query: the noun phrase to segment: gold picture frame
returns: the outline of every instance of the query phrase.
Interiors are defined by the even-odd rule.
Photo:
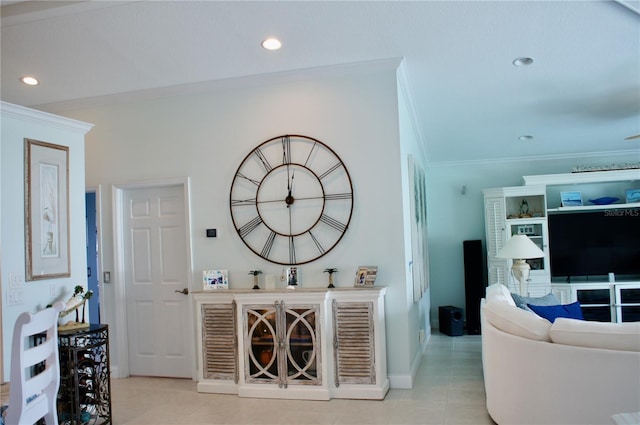
[[[69,147],[25,138],[25,219],[26,281],[70,277],[69,209]]]

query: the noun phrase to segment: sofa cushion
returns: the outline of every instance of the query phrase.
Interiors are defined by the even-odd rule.
[[[549,321],[540,317],[535,314],[497,300],[487,301],[483,308],[483,313],[487,321],[496,328],[504,332],[529,339],[544,341],[550,341],[549,332],[551,325]]]
[[[509,305],[514,306],[516,305],[514,301],[508,288],[501,284],[497,283],[491,285],[486,288],[486,296],[487,302],[494,300],[499,300],[507,302]]]
[[[523,296],[513,293],[510,294],[514,301],[517,306],[523,309],[529,311],[533,311],[526,304],[530,304],[538,306],[542,306],[559,305],[560,302],[554,293],[550,293],[541,297],[529,297]]]
[[[577,320],[565,318],[558,318],[551,327],[550,332],[551,339],[554,343],[585,347],[640,352],[640,322],[630,322],[618,323],[587,321]]]
[[[552,323],[558,318],[569,318],[581,320],[584,320],[579,302],[574,302],[574,303],[563,305],[559,305],[541,306],[530,304],[528,306],[535,314],[546,319]]]

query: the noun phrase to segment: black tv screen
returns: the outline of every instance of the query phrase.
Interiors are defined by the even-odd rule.
[[[553,214],[548,216],[550,264],[552,278],[561,278],[566,279],[613,274],[620,275],[640,275],[640,208],[631,209],[611,209],[594,212],[578,212]]]

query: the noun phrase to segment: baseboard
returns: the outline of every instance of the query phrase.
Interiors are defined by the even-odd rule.
[[[427,344],[433,334],[429,331],[425,338],[424,342],[420,345],[418,354],[415,358],[411,366],[410,374],[389,374],[390,389],[413,389],[413,383],[416,379],[417,373],[421,365],[423,359],[423,355],[426,349]]]
[[[116,366],[111,366],[110,369],[110,376],[115,379],[118,378],[126,378],[126,376],[120,376],[118,367]]]
[[[426,352],[428,342],[429,342],[432,336],[432,331],[430,327],[428,330],[429,331],[425,336],[424,341],[421,343],[420,348],[420,353],[423,354]]]

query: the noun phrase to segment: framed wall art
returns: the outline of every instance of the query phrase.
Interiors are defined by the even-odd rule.
[[[583,204],[581,192],[577,191],[571,191],[569,192],[561,192],[561,203],[562,207],[568,207],[583,206]]]
[[[29,139],[25,139],[25,215],[26,281],[70,277],[69,212],[69,147]]]
[[[427,237],[427,224],[426,183],[425,172],[413,155],[408,155],[409,184],[411,219],[411,230],[412,260],[410,265],[413,281],[413,298],[414,302],[418,302],[422,298],[422,294],[429,288],[428,244]]]

